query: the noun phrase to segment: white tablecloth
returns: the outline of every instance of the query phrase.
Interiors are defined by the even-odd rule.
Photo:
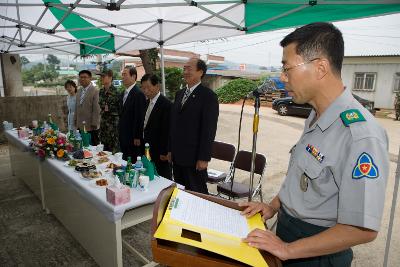
[[[91,185],[89,180],[81,178],[80,174],[70,167],[66,167],[63,161],[48,158],[42,162],[44,168],[47,168],[56,175],[55,179],[60,179],[64,181],[66,186],[72,186],[82,197],[86,199],[98,208],[99,211],[105,215],[108,220],[115,221],[120,220],[126,210],[133,209],[147,204],[154,203],[161,190],[171,185],[173,181],[161,177],[157,177],[152,181],[150,182],[148,191],[145,192],[135,188],[131,189],[131,199],[129,203],[124,204],[117,206],[110,204],[106,199],[106,191],[105,187],[95,187]],[[19,139],[16,130],[5,131],[9,141],[16,145],[22,149],[28,149],[29,141]]]

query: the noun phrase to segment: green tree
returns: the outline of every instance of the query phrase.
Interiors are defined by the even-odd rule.
[[[51,81],[55,80],[58,76],[59,75],[57,71],[55,69],[54,65],[50,65],[50,67],[46,68],[46,71],[44,68],[44,64],[40,63],[35,65],[29,70],[23,70],[22,72],[22,76],[23,84],[26,85],[33,84],[39,81]]]
[[[218,97],[219,102],[222,103],[233,103],[238,101],[246,96],[246,95],[257,87],[257,82],[247,79],[240,78],[231,81],[219,88],[215,91]]]
[[[60,60],[55,56],[51,54],[49,54],[46,59],[49,64],[49,65],[53,65],[54,66],[60,64]]]
[[[173,101],[175,97],[176,92],[180,89],[183,84],[183,71],[181,68],[173,67],[166,67],[165,70],[165,77],[166,91],[166,95],[169,99]],[[160,87],[161,85],[161,71],[158,69],[155,74],[160,78]]]

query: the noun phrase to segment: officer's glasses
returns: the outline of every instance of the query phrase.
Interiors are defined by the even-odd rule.
[[[321,58],[315,58],[313,59],[312,59],[308,61],[303,62],[290,67],[286,67],[282,66],[281,68],[281,72],[287,77],[288,76],[288,72],[291,70],[296,68],[300,66],[308,64],[316,60],[318,60]]]

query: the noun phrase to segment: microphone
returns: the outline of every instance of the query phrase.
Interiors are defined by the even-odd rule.
[[[249,93],[248,92],[247,98],[251,98],[255,97],[256,98],[260,96],[262,94],[266,92],[267,92],[268,88],[268,86],[264,86],[266,85],[264,83],[260,85],[254,90]]]

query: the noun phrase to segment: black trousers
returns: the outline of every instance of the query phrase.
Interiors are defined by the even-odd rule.
[[[309,237],[317,234],[329,228],[325,227],[314,225],[293,217],[289,215],[281,208],[278,214],[278,222],[276,232],[277,236],[281,238],[285,242],[293,242],[299,239]],[[340,252],[335,253],[327,255],[315,257],[289,260],[282,262],[283,266],[294,267],[350,267],[353,257],[353,253],[352,249],[347,249]]]
[[[89,131],[87,132],[91,135],[91,139],[90,143],[92,146],[96,146],[100,143],[99,136],[99,130],[91,130],[93,131]]]
[[[207,174],[207,170],[204,170],[198,171],[195,166],[191,167],[176,165],[178,164],[173,164],[173,170],[174,178],[175,182],[185,186],[185,189],[201,193],[208,194],[208,190],[207,188],[206,181],[208,176]]]
[[[168,161],[154,160],[154,162],[158,175],[168,179],[171,180],[172,172],[170,163]]]
[[[128,157],[132,157],[131,158],[132,163],[135,163],[137,158],[137,156],[142,156],[143,154],[143,153],[140,146],[135,146],[132,144],[126,145],[120,144],[121,151],[123,154],[123,159],[127,161]]]

